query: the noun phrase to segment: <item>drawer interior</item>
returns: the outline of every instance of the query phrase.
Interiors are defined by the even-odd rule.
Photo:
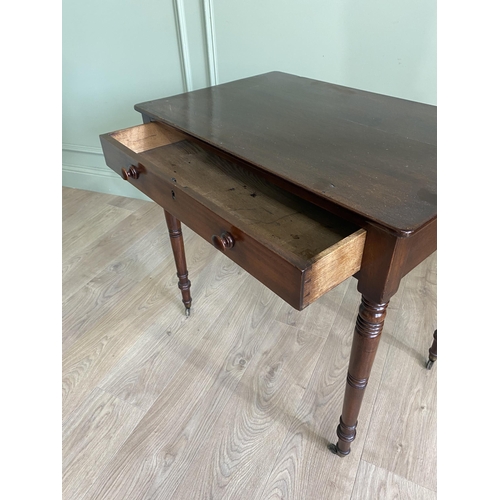
[[[155,122],[149,123],[113,132],[109,135],[114,139],[135,153],[139,153],[180,141],[186,139],[186,136],[171,128],[165,127]]]
[[[323,270],[321,290],[312,289],[311,301],[359,270],[365,237],[364,230],[272,184],[259,175],[234,162],[224,158],[201,146],[183,134],[162,124],[153,122],[115,132],[110,136],[135,154],[138,160],[157,181],[183,191],[232,225],[278,254],[302,271],[318,269]],[[338,277],[334,280],[330,279],[333,267]],[[310,278],[318,280],[318,272],[311,272]],[[344,273],[338,273],[338,266],[346,266]]]

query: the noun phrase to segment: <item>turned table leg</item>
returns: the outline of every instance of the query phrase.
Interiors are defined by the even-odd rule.
[[[182,300],[185,306],[186,317],[190,315],[190,310],[192,301],[190,291],[191,284],[188,278],[188,274],[185,253],[184,245],[180,221],[165,210],[165,217],[168,228],[177,271],[177,275],[179,279],[178,286],[181,291],[182,296]]]
[[[437,359],[437,330],[434,331],[433,338],[434,338],[433,343],[430,349],[429,350],[429,358],[427,362],[426,367],[429,371],[431,369],[434,363]]]
[[[357,421],[365,391],[381,335],[388,302],[379,304],[370,301],[363,295],[356,323],[350,357],[342,414],[337,428],[338,444],[331,443],[328,447],[332,452],[342,457],[347,456],[350,452],[350,446],[356,435]]]

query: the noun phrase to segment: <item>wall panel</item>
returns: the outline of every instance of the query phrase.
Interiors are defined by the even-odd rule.
[[[279,70],[343,85],[436,105],[436,0],[387,0],[376,2],[369,0],[213,0],[219,81],[224,82],[273,70]]]
[[[135,193],[118,176],[110,174],[100,150],[98,134],[138,124],[142,118],[132,109],[135,103],[182,92],[183,87],[177,29],[172,2],[168,0],[88,0],[84,1],[68,0],[63,3],[63,93],[62,97],[63,115],[63,184],[72,187],[125,194]]]
[[[364,0],[109,0],[65,0],[63,7],[63,185],[140,197],[143,196],[106,168],[98,140],[98,134],[137,124],[141,117],[132,109],[135,103],[175,94],[274,70],[279,70],[330,82],[436,105],[436,0],[386,0],[379,2]]]

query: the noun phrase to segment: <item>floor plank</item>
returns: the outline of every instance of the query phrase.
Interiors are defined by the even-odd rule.
[[[105,204],[98,210],[96,210],[95,214],[90,217],[86,218],[79,224],[74,224],[75,227],[64,234],[64,239],[62,249],[63,264],[84,247],[90,244],[103,235],[116,224],[130,215],[129,211]]]
[[[198,324],[190,330],[199,341],[183,360],[183,365],[177,369],[171,381],[150,408],[140,426],[130,437],[112,462],[103,472],[87,498],[117,499],[124,498],[152,498],[150,490],[166,489],[170,493],[174,487],[165,479],[172,473],[177,473],[190,458],[196,457],[200,438],[204,440],[207,433],[197,433],[196,428],[213,420],[223,409],[260,342],[268,331],[266,325],[271,319],[268,312],[273,310],[272,305],[279,299],[248,275],[240,280],[233,306],[224,310],[220,316],[215,315],[204,324]],[[178,349],[165,357],[164,367],[170,367],[169,358],[175,358],[180,353]],[[188,336],[188,332],[171,333],[182,338]],[[191,437],[192,433],[198,436],[193,444]],[[242,306],[250,301],[252,305],[248,308]],[[127,477],[134,477],[134,482],[126,481]]]
[[[436,455],[437,386],[436,382],[438,363],[430,370],[424,370],[424,366],[432,339],[432,334],[436,326],[436,255],[434,254],[416,268],[405,279],[405,294],[402,308],[397,327],[393,333],[384,337],[390,347],[373,415],[370,424],[370,432],[363,453],[363,460],[390,471],[430,490],[436,490]]]
[[[101,237],[86,246],[82,245],[82,249],[63,264],[63,299],[65,300],[80,289],[127,249],[131,244],[144,236],[163,219],[163,213],[154,203],[148,203],[127,217],[108,231]]]
[[[101,388],[144,410],[148,410],[169,383],[181,374],[183,369],[186,373],[192,373],[192,367],[185,365],[193,352],[197,355],[197,347],[203,337],[217,331],[222,335],[228,329],[227,325],[218,325],[226,319],[209,314],[217,307],[223,309],[228,306],[228,311],[233,317],[230,324],[234,326],[234,319],[240,315],[231,313],[231,295],[237,292],[244,282],[249,286],[248,292],[254,292],[248,275],[239,280],[234,280],[235,288],[220,286],[210,294],[197,301],[195,310],[187,320],[180,310],[170,321],[157,322],[141,338],[99,384]],[[223,276],[228,271],[237,273],[242,271],[239,267],[230,262],[228,267],[223,268],[221,273],[215,273],[215,278],[219,280],[231,279],[231,274]],[[216,262],[225,266],[229,262],[217,255]],[[210,283],[210,274],[215,270],[211,265],[207,271],[207,283]],[[204,292],[202,287],[197,292]]]
[[[335,432],[342,404],[351,343],[355,322],[355,313],[359,306],[359,295],[356,290],[357,284],[356,280],[350,278],[346,292],[336,316],[332,318],[333,322],[330,333],[298,410],[296,416],[270,473],[266,485],[256,498],[265,499],[290,499],[317,498],[342,499],[349,498],[356,475],[373,403],[387,352],[386,344],[381,343],[366,392],[360,416],[356,439],[351,454],[345,459],[338,459],[329,452],[326,446],[330,440],[336,442]],[[387,330],[391,330],[391,318],[388,318]]]
[[[144,200],[132,198],[128,198],[120,196],[115,196],[107,202],[107,204],[123,209],[133,212],[137,210],[142,206],[149,202]]]
[[[98,389],[95,389],[89,396],[88,400],[68,419],[63,427],[63,474],[62,479],[64,500],[70,499],[79,500],[94,482],[96,475],[108,462],[114,455],[139,422],[145,413]]]
[[[62,232],[63,236],[80,224],[84,221],[86,221],[106,206],[107,203],[112,200],[113,196],[106,194],[68,188],[63,188],[62,202],[63,204],[62,219],[63,223]]]
[[[73,252],[64,265],[63,290],[63,350],[64,500],[77,499],[263,499],[434,498],[436,489],[436,379],[438,363],[429,373],[423,367],[435,325],[436,260],[434,255],[404,278],[397,294],[391,300],[379,350],[368,385],[351,454],[343,460],[330,454],[325,445],[335,438],[356,314],[360,299],[355,278],[350,278],[300,313],[296,311],[186,227],[184,231],[193,300],[192,317],[185,318],[162,209],[149,202],[63,188],[63,244]]]
[[[285,302],[282,303],[278,309],[277,320],[300,329],[313,332],[317,335],[326,338],[331,330],[332,320],[341,303],[348,288],[350,280],[346,280],[326,294],[321,297],[302,311],[298,311]]]
[[[351,498],[351,500],[395,499],[402,500],[436,500],[437,496],[435,492],[417,485],[414,483],[392,473],[361,460],[359,469]]]
[[[187,320],[178,306],[180,302],[175,269],[172,262],[165,261],[152,274],[155,278],[147,276],[135,287],[126,292],[116,307],[73,343],[64,355],[63,364],[63,401],[64,415],[68,415],[86,396],[114,367],[139,338],[152,328],[157,328],[163,331],[176,329],[178,324]],[[228,277],[239,272],[240,268],[225,259],[219,258],[208,261],[205,265],[200,273],[201,282],[197,292],[197,297],[202,297],[206,307],[218,305],[222,307],[232,299],[223,287]]]
[[[122,253],[111,260],[103,270],[65,301],[63,307],[63,351],[66,351],[73,342],[86,331],[109,314],[113,315],[115,310],[123,300],[129,297],[127,290],[132,294],[137,293],[136,286],[148,276],[152,280],[151,274],[156,273],[163,263],[168,276],[172,275],[175,268],[167,230],[165,223],[160,221],[151,231],[131,245]],[[188,232],[185,240],[191,250],[198,250],[200,246],[198,240],[192,241],[192,233]],[[207,255],[205,246],[202,250]],[[198,261],[193,261],[194,266]]]
[[[257,492],[262,489],[272,466],[290,427],[324,342],[323,338],[292,327],[279,326],[280,330],[268,335],[260,353],[250,364],[223,412],[203,441],[198,441],[198,456],[185,471],[183,480],[171,494],[166,495],[167,491],[157,491],[151,498],[187,498],[191,491],[196,491],[199,498],[257,498]],[[174,481],[169,481],[169,491],[174,490]]]

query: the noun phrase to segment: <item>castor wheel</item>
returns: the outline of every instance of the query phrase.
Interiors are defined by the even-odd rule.
[[[342,458],[346,456],[350,453],[350,450],[346,452],[340,451],[336,444],[332,443],[329,443],[327,447],[329,451],[330,451],[334,454]]]
[[[190,308],[186,308],[185,311],[186,318],[187,317],[191,316],[190,315]]]
[[[426,364],[426,370],[430,370],[437,359],[437,328],[434,332],[433,337],[434,338],[433,343],[430,349],[429,350],[429,358]]]

